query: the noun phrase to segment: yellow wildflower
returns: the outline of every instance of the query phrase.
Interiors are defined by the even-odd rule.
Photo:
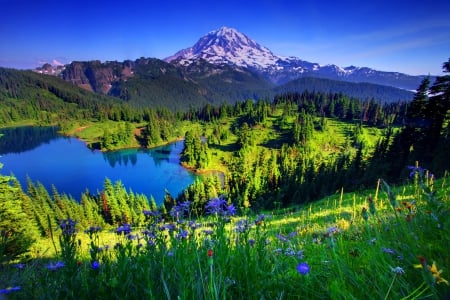
[[[447,285],[449,285],[449,283],[446,279],[442,278],[440,274],[444,271],[440,270],[439,271],[435,262],[433,262],[432,266],[428,266],[429,271],[430,271],[438,284],[440,283],[444,283]]]

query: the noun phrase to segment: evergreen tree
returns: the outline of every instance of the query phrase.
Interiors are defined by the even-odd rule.
[[[33,222],[30,222],[27,214],[23,211],[21,202],[16,190],[19,188],[13,186],[12,183],[13,177],[0,175],[0,261],[7,260],[18,256],[28,251],[30,247],[38,236],[38,231]]]

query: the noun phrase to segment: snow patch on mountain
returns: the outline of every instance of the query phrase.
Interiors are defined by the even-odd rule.
[[[218,65],[226,64],[238,67],[248,68],[256,71],[264,75],[277,85],[303,76],[318,77],[355,82],[369,82],[378,84],[394,86],[405,89],[409,89],[413,88],[419,84],[424,76],[412,76],[399,73],[378,71],[365,67],[359,67],[351,66],[343,68],[333,64],[321,65],[302,60],[296,57],[291,56],[287,57],[277,55],[273,53],[267,48],[261,45],[235,29],[227,27],[222,27],[217,30],[212,31],[202,37],[191,47],[179,51],[173,55],[164,59],[166,61],[184,66],[188,66],[194,62],[201,59],[205,60],[210,63]]]

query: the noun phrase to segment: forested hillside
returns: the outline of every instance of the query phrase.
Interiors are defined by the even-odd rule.
[[[184,136],[184,148],[181,159],[186,167],[205,175],[178,195],[165,194],[164,199],[155,199],[135,193],[121,183],[105,178],[102,190],[96,193],[86,191],[78,201],[54,187],[49,192],[42,184],[29,181],[23,187],[14,176],[0,175],[0,268],[9,269],[5,276],[10,283],[12,260],[43,255],[51,246],[63,262],[47,265],[48,272],[32,270],[38,280],[43,272],[49,277],[60,268],[66,267],[61,286],[73,287],[83,281],[82,287],[59,290],[41,288],[46,281],[38,289],[39,295],[74,295],[75,291],[87,291],[86,286],[99,286],[85,278],[98,273],[110,283],[117,279],[113,274],[126,270],[124,280],[136,272],[135,266],[151,265],[164,273],[177,267],[157,264],[174,257],[186,264],[184,271],[196,263],[185,259],[187,251],[198,254],[198,247],[207,252],[211,275],[213,256],[224,271],[229,269],[225,259],[232,258],[237,270],[245,262],[252,271],[257,261],[272,271],[274,263],[280,274],[285,274],[285,262],[277,254],[304,259],[303,252],[292,251],[290,241],[302,234],[302,240],[294,243],[309,248],[311,257],[316,256],[315,269],[342,278],[341,286],[347,285],[348,276],[341,273],[344,268],[348,274],[362,274],[361,264],[379,270],[390,269],[395,279],[377,278],[384,284],[378,295],[405,295],[403,288],[394,288],[392,282],[398,278],[407,287],[409,295],[430,292],[434,295],[444,295],[445,289],[436,288],[436,284],[449,285],[434,263],[428,264],[421,254],[447,262],[441,253],[448,243],[448,236],[441,233],[448,229],[448,194],[445,186],[446,174],[450,168],[449,152],[450,75],[440,76],[432,84],[427,77],[419,86],[412,102],[387,103],[351,97],[344,94],[310,91],[281,93],[271,100],[245,101],[214,106],[210,104],[175,113],[167,109],[139,108],[76,88],[56,78],[48,78],[34,73],[0,69],[2,126],[26,123],[59,125],[64,132],[90,138],[89,145],[106,151],[131,146],[151,147]],[[281,248],[269,247],[263,210],[278,212],[289,211],[272,224]],[[102,228],[114,229],[120,238],[111,255],[99,245],[98,234]],[[319,207],[315,213],[303,211],[293,219],[293,207],[303,207],[324,197],[334,199],[333,211],[327,199],[326,212]],[[79,255],[82,242],[75,239],[77,230],[85,230],[90,242],[86,257]],[[328,291],[317,290],[327,276],[314,275],[312,296],[328,295]],[[347,196],[343,207],[344,192],[372,189],[363,200]],[[292,235],[277,224],[289,221],[309,226],[297,228]],[[414,285],[400,278],[406,271],[393,263],[410,265],[408,272],[414,274]],[[307,275],[313,268],[304,262],[297,265],[298,274]],[[154,280],[163,282],[152,288],[163,296],[162,286],[169,281],[158,276]],[[359,285],[346,291],[351,296],[367,293]],[[25,276],[21,280],[30,287],[26,294],[33,294],[34,281]],[[423,273],[412,273],[412,266],[418,257]],[[0,290],[3,293],[20,292],[20,285]],[[333,226],[317,230],[319,219]],[[324,255],[338,263],[338,267],[323,262]],[[249,278],[246,274],[231,270],[229,275]],[[59,248],[55,242],[55,231],[59,227]],[[444,72],[450,73],[450,60],[444,64]],[[391,185],[408,184],[397,192]],[[100,263],[116,271],[107,272],[100,268]],[[82,259],[90,260],[91,265],[84,269]],[[380,188],[384,191],[385,199],[378,201]],[[179,279],[168,282],[177,290]],[[229,290],[239,296],[241,291],[230,286]],[[440,182],[439,193],[435,192],[435,182]],[[247,216],[256,215],[256,219],[250,223]],[[372,275],[384,272],[369,272],[364,282]],[[305,245],[303,237],[311,240],[311,245]],[[131,228],[140,228],[134,236]],[[35,244],[36,240],[53,244]],[[201,235],[194,231],[203,226]],[[99,295],[108,292],[98,288]],[[250,239],[250,229],[256,227]],[[271,288],[264,292],[271,296]],[[334,279],[329,285],[338,285]],[[397,251],[408,256],[398,256]]]
[[[136,106],[164,107],[173,110],[185,110],[191,107],[198,107],[207,103],[217,105],[250,99],[256,100],[273,98],[277,94],[288,92],[301,92],[306,89],[312,91],[330,93],[343,93],[349,96],[364,99],[373,99],[383,102],[407,101],[412,99],[412,92],[388,86],[366,83],[354,83],[321,78],[313,78],[305,77],[288,82],[278,87],[259,72],[250,69],[224,64],[213,64],[201,59],[192,62],[186,65],[174,63],[168,63],[157,59],[147,58],[141,58],[134,61],[114,62],[106,62],[102,63],[98,61],[74,62],[68,65],[62,73],[62,78],[78,86],[97,93],[114,96],[126,101]]]
[[[349,97],[341,93],[322,93],[318,92],[286,93],[278,95],[271,101],[265,100],[240,102],[216,106],[208,105],[175,114],[168,110],[141,109],[78,89],[54,77],[45,77],[33,73],[2,69],[2,124],[12,124],[32,120],[38,123],[58,125],[68,132],[82,123],[87,125],[75,133],[82,138],[89,131],[90,146],[104,150],[133,146],[151,147],[184,136],[185,144],[182,160],[186,167],[201,171],[216,170],[223,174],[223,180],[215,178],[196,182],[181,195],[166,195],[163,210],[169,211],[174,204],[181,201],[192,201],[198,215],[203,214],[203,205],[212,197],[223,195],[242,210],[286,206],[312,201],[341,189],[354,190],[368,187],[380,176],[394,182],[409,172],[406,166],[419,162],[440,177],[449,169],[447,154],[449,149],[448,136],[449,76],[440,76],[432,86],[427,78],[419,88],[412,102],[383,103]],[[106,223],[116,224],[133,217],[128,214],[111,217],[109,198],[104,192],[99,195],[83,195],[107,211],[99,212]],[[60,196],[54,192],[54,198],[48,198],[49,204]],[[37,189],[33,188],[27,192],[32,197]],[[444,67],[447,72],[450,66],[447,62]],[[128,198],[125,191],[121,197]]]

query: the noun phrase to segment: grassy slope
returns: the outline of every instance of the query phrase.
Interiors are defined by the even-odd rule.
[[[11,265],[6,265],[0,277],[0,289],[10,286],[20,286],[21,290],[10,295],[14,298],[59,298],[63,297],[88,298],[166,298],[173,297],[183,299],[201,298],[212,299],[290,299],[294,298],[315,299],[420,299],[424,298],[443,299],[449,290],[446,280],[450,273],[448,250],[450,245],[449,190],[445,178],[432,184],[427,180],[424,190],[412,181],[409,186],[391,187],[381,182],[378,188],[357,193],[344,193],[332,195],[311,204],[267,213],[263,216],[234,216],[228,224],[213,216],[195,221],[203,226],[196,230],[180,223],[172,234],[156,229],[157,239],[151,239],[156,245],[146,243],[148,237],[142,234],[140,228],[133,231],[141,240],[130,240],[103,230],[94,242],[101,247],[109,245],[111,250],[98,253],[99,269],[91,270],[89,259],[89,237],[83,233],[78,234],[83,246],[76,258],[78,267],[66,265],[62,270],[50,271],[43,266],[49,261],[41,255],[27,263],[24,269],[18,271]],[[369,195],[373,198],[374,210],[364,220],[363,207],[370,211]],[[301,262],[310,268],[306,275],[299,273],[296,268]],[[188,239],[179,238],[178,233],[187,230]],[[431,187],[435,192],[434,196],[425,190]],[[213,250],[213,256],[208,258],[207,249]],[[45,247],[51,252],[51,244],[48,240]],[[212,235],[204,233],[212,228]],[[426,259],[422,267],[420,257]]]

